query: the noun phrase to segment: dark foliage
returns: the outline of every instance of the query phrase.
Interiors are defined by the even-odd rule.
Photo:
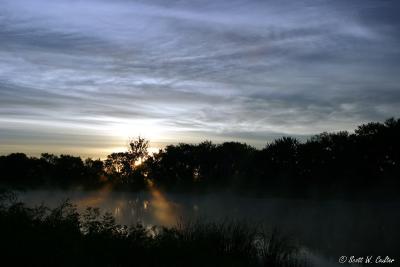
[[[8,186],[19,187],[56,186],[60,187],[83,186],[88,188],[92,188],[100,185],[101,178],[104,174],[104,163],[100,160],[93,160],[89,158],[84,161],[81,158],[67,155],[56,156],[51,154],[43,153],[40,158],[28,157],[24,154],[20,153],[14,153],[7,156],[0,156],[0,163],[1,183]]]
[[[3,198],[0,208],[0,227],[2,263],[8,262],[8,266],[155,266],[177,267],[182,266],[245,266],[296,267],[305,266],[305,261],[291,241],[284,238],[276,232],[268,233],[262,232],[258,229],[247,224],[233,221],[216,223],[205,222],[183,223],[171,228],[159,227],[146,227],[140,224],[129,227],[116,224],[112,215],[107,213],[103,214],[97,209],[89,208],[82,215],[78,214],[75,207],[67,202],[52,210],[45,207],[28,208],[24,204],[13,201],[7,202]]]

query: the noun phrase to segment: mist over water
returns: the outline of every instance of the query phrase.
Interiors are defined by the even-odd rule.
[[[205,220],[224,220],[228,219],[243,220],[270,228],[276,227],[302,245],[309,255],[310,259],[319,266],[337,266],[337,259],[343,255],[365,256],[370,255],[397,256],[396,248],[400,247],[400,237],[396,227],[400,224],[400,217],[398,213],[400,206],[400,201],[375,201],[313,200],[247,197],[226,193],[192,194],[178,194],[164,193],[154,187],[148,192],[116,192],[107,187],[97,191],[82,191],[38,190],[21,192],[18,196],[20,200],[31,205],[45,204],[50,207],[55,207],[64,200],[69,199],[82,211],[87,207],[98,207],[103,211],[111,212],[120,224],[134,224],[140,221],[147,225],[159,225],[170,226],[175,224],[180,220],[190,220],[198,218]]]

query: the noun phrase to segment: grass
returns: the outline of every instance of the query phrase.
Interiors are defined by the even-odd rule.
[[[99,209],[89,208],[82,214],[78,214],[75,206],[67,202],[52,210],[43,206],[30,208],[3,193],[0,206],[1,266],[140,266],[147,267],[154,266],[173,267],[228,266],[232,267],[239,266],[296,267],[306,266],[306,262],[302,258],[298,248],[294,243],[275,230],[268,232],[244,222],[233,221],[209,222],[203,221],[181,222],[173,227],[146,227],[140,223],[136,225],[128,226],[116,224],[114,217],[108,213],[102,213]]]

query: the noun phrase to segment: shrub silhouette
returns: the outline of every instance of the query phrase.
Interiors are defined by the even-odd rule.
[[[296,246],[276,233],[268,234],[258,228],[242,222],[231,221],[215,222],[182,222],[173,227],[146,227],[141,224],[134,225],[129,227],[116,224],[112,215],[108,213],[102,214],[99,209],[89,208],[80,216],[74,207],[70,202],[65,202],[55,209],[49,209],[43,206],[31,208],[15,201],[7,202],[4,198],[0,206],[0,226],[2,262],[14,266],[172,266],[265,266],[276,267],[285,266],[289,267],[305,266],[298,251]]]

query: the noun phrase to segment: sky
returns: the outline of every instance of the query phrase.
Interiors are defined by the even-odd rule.
[[[152,147],[162,147],[167,144],[181,142],[197,143],[206,140],[217,142],[230,141],[246,142],[259,148],[277,137],[289,135],[302,138],[325,131],[352,130],[359,124],[371,121],[382,121],[390,117],[400,117],[400,2],[385,0],[296,0],[264,1],[250,0],[142,0],[0,0],[0,155],[18,151],[37,156],[43,152],[72,154],[87,157],[102,157],[114,151],[124,150],[129,137],[141,136],[150,139]]]

